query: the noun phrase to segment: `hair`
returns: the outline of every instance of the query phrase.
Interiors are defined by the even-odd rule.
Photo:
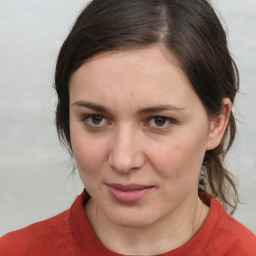
[[[69,83],[71,75],[89,58],[100,52],[129,49],[148,46],[160,43],[175,56],[194,90],[202,102],[210,118],[221,114],[223,98],[229,98],[233,104],[239,85],[239,77],[237,67],[228,50],[226,34],[213,8],[207,0],[93,0],[82,10],[69,34],[61,47],[57,61],[55,76],[55,87],[58,97],[56,112],[56,126],[60,141],[69,151],[72,156],[72,148],[70,139],[69,116]],[[199,184],[199,196],[203,190],[215,197],[232,213],[237,208],[238,196],[236,187],[233,177],[225,167],[224,159],[234,140],[236,132],[236,123],[231,110],[227,128],[221,141],[217,148],[206,151],[203,164],[206,168],[206,174]]]

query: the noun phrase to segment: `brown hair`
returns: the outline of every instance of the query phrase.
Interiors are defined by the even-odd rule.
[[[220,115],[222,108],[222,99],[227,96],[233,104],[239,84],[238,70],[229,52],[227,45],[226,34],[215,12],[207,0],[92,0],[78,17],[71,31],[62,46],[57,61],[55,77],[55,87],[58,97],[58,102],[56,112],[56,125],[60,140],[69,150],[72,155],[69,125],[69,93],[68,88],[71,75],[90,57],[100,52],[145,46],[158,43],[162,44],[176,56],[191,85],[203,103],[210,117]],[[226,208],[230,206],[231,212],[235,210],[238,200],[236,187],[232,175],[224,168],[224,158],[233,143],[236,131],[235,119],[231,111],[227,129],[218,147],[205,153],[204,164],[207,170],[204,179],[200,181],[199,192],[204,190],[220,200]]]

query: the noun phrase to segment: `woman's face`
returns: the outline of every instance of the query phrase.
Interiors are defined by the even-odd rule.
[[[113,223],[123,226],[132,227],[146,226],[155,223],[161,219],[177,213],[184,213],[197,199],[199,175],[205,151],[212,148],[210,136],[212,124],[208,117],[205,109],[200,100],[189,84],[185,75],[179,67],[175,58],[163,48],[157,45],[151,47],[126,51],[110,52],[96,56],[84,64],[72,75],[69,88],[70,98],[70,130],[72,147],[78,170],[87,192],[91,195],[93,203],[104,216]]]

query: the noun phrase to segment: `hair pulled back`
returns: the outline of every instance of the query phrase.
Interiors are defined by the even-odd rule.
[[[87,59],[100,52],[141,47],[159,43],[175,55],[194,90],[201,100],[210,118],[221,114],[223,98],[228,97],[233,104],[239,84],[238,70],[228,50],[226,34],[215,12],[207,0],[92,0],[78,17],[71,31],[62,45],[57,62],[55,76],[55,87],[58,97],[56,113],[56,124],[60,141],[72,152],[69,124],[69,81],[71,76]],[[236,188],[231,174],[225,169],[224,158],[233,143],[236,131],[235,119],[231,111],[227,129],[218,147],[205,153],[204,164],[207,170],[204,179],[199,182],[199,193],[203,190],[217,198],[226,208],[230,208],[232,213],[235,209],[238,201]]]

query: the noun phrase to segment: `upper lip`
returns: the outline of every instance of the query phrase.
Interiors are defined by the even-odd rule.
[[[135,184],[124,185],[115,183],[109,183],[111,184],[106,184],[109,186],[115,189],[117,189],[123,191],[128,191],[139,190],[149,188],[154,186],[147,185],[143,185]]]

